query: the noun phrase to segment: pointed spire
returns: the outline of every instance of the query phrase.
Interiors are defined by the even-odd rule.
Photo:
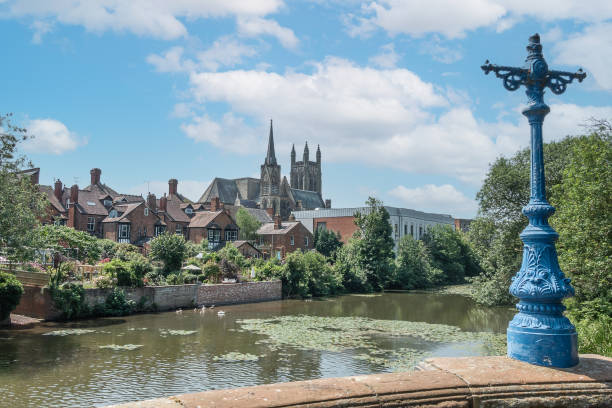
[[[320,163],[321,161],[321,154],[320,147],[321,146],[317,145],[316,158],[317,163]]]
[[[309,150],[308,146],[307,141],[306,141],[304,149],[304,153],[303,154],[305,165],[309,158]]]
[[[266,165],[276,165],[277,163],[275,155],[274,145],[273,134],[273,127],[272,118],[270,121],[270,128],[268,146],[265,162]]]
[[[296,157],[295,146],[293,143],[291,153],[291,163],[294,164],[296,160]]]

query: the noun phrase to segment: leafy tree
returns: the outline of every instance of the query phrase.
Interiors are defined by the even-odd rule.
[[[261,223],[244,208],[240,207],[236,214],[236,222],[239,228],[239,234],[241,239],[246,240],[256,240],[256,231],[261,227]]]
[[[32,184],[30,178],[19,173],[23,168],[33,166],[24,156],[17,156],[16,151],[18,144],[29,138],[25,129],[16,126],[11,123],[11,114],[6,115],[0,115],[0,250],[4,251],[9,258],[16,261],[31,258],[33,254],[34,238],[33,232],[40,223],[39,219],[44,216],[47,201],[44,195],[38,191],[37,186]]]
[[[463,283],[466,276],[473,276],[479,274],[480,270],[471,248],[460,232],[453,230],[449,225],[437,225],[428,228],[422,238],[423,242],[427,248],[431,258],[431,262],[434,268],[441,270],[443,279],[442,284],[454,284]]]
[[[118,243],[109,239],[99,239],[98,242],[100,249],[101,254],[100,255],[101,259],[111,258],[110,259],[114,258],[117,252],[119,245]]]
[[[183,236],[166,232],[158,236],[151,241],[151,256],[155,259],[162,261],[164,264],[164,271],[166,274],[170,272],[180,270],[183,261],[186,255],[186,242]]]
[[[0,322],[6,319],[10,316],[10,312],[16,308],[24,291],[21,282],[13,275],[8,273],[0,272]]]
[[[225,247],[218,251],[218,256],[222,259],[224,259],[241,268],[245,267],[247,263],[245,258],[235,245],[234,246],[231,242],[227,242]]]
[[[69,257],[80,261],[94,263],[98,261],[102,252],[98,239],[86,232],[82,231],[78,231],[70,227],[55,225],[46,225],[39,227],[36,231],[36,238],[37,246],[44,249],[50,249]]]
[[[569,276],[576,291],[575,301],[579,309],[594,309],[600,314],[605,314],[612,317],[612,233],[612,132],[609,123],[607,128],[598,129],[589,136],[576,139],[567,155],[568,162],[563,171],[563,180],[552,188],[553,193],[551,199],[557,208],[557,213],[551,220],[551,224],[559,234],[558,249],[560,265],[565,274]]]
[[[351,238],[347,245],[340,247],[336,254],[336,262],[334,268],[338,275],[342,277],[342,284],[345,289],[350,292],[370,292],[374,290],[368,279],[368,275],[361,262],[360,243],[360,238]]]
[[[414,289],[420,289],[432,286],[440,283],[444,278],[442,271],[432,266],[427,248],[421,240],[415,240],[412,236],[408,235],[401,238],[398,244],[397,256],[395,262],[395,272],[391,281],[389,282],[388,287],[407,290]]]
[[[327,257],[335,258],[336,251],[340,248],[343,244],[340,239],[341,238],[339,232],[335,233],[333,231],[325,229],[319,229],[315,231],[314,244],[316,250],[323,255]]]

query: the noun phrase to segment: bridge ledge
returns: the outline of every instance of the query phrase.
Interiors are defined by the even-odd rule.
[[[431,358],[419,366],[420,371],[321,379],[201,392],[117,405],[113,408],[196,408],[224,408],[295,407],[324,408],[340,406],[345,407],[422,406],[446,408],[457,407],[533,407],[537,406],[556,407],[612,407],[612,358],[587,354],[580,356],[580,363],[573,368],[563,369],[537,366],[504,357]]]

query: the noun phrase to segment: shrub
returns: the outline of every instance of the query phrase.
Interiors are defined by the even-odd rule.
[[[97,241],[101,252],[100,259],[110,258],[110,259],[114,258],[118,249],[120,244],[116,242],[109,239],[101,239]]]
[[[185,274],[183,278],[183,282],[186,284],[193,284],[198,282],[198,276],[193,274]]]
[[[90,314],[89,306],[85,302],[85,291],[82,285],[73,283],[64,283],[58,286],[51,286],[50,289],[51,296],[57,309],[62,313],[62,318],[68,320],[86,316]]]
[[[129,256],[134,260],[130,261],[123,261],[117,258],[105,264],[103,268],[103,273],[115,278],[118,286],[133,287],[139,287],[143,285],[143,276],[153,268],[148,261],[142,259],[142,255],[134,254]]]
[[[246,260],[244,256],[240,252],[231,242],[227,242],[225,247],[218,251],[218,256],[222,259],[224,259],[241,268],[243,268],[246,264]]]
[[[21,282],[18,281],[14,275],[8,273],[0,272],[0,321],[1,321],[9,317],[11,311],[14,310],[19,303],[21,297],[24,291]]]
[[[114,287],[117,285],[117,279],[112,277],[108,275],[100,275],[95,278],[94,277],[93,283],[95,287],[102,289],[106,289]]]
[[[153,267],[151,263],[146,257],[139,253],[131,253],[127,258],[129,264],[128,267],[138,281],[142,281],[142,279],[145,275],[153,270]],[[140,283],[136,286],[142,286],[141,282],[137,282]]]
[[[204,278],[210,282],[219,282],[221,275],[221,270],[219,266],[215,261],[209,260],[204,266],[202,270]]]
[[[398,245],[397,256],[395,262],[395,274],[387,286],[398,289],[419,289],[429,287],[438,284],[442,279],[443,272],[431,265],[429,254],[423,242],[415,240],[412,236],[408,235],[401,238]]]
[[[114,288],[111,293],[107,297],[104,306],[104,314],[108,316],[122,316],[131,313],[135,306],[135,302],[130,300],[126,299],[124,291],[118,288]]]
[[[166,283],[169,285],[180,285],[184,284],[184,276],[182,272],[179,271],[168,274],[166,277]]]
[[[162,286],[166,284],[165,278],[161,272],[160,270],[153,270],[153,271],[146,273],[143,279],[143,282],[145,286]]]
[[[164,264],[164,272],[168,273],[168,272],[180,269],[183,261],[186,256],[187,247],[186,246],[186,242],[183,236],[169,233],[165,233],[158,236],[151,241],[151,256],[155,259],[162,261]]]

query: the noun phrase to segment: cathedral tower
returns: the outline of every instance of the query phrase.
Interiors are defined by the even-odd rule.
[[[272,120],[270,120],[270,127],[267,153],[264,164],[261,165],[260,191],[261,201],[261,208],[273,208],[275,214],[280,214],[280,195],[281,169],[277,162],[275,155]]]
[[[322,193],[322,189],[321,154],[320,147],[317,145],[316,162],[309,161],[309,150],[307,142],[306,143],[304,149],[302,161],[295,161],[295,148],[292,149],[291,156],[291,170],[290,175],[291,187],[295,189],[317,192],[321,197]]]

